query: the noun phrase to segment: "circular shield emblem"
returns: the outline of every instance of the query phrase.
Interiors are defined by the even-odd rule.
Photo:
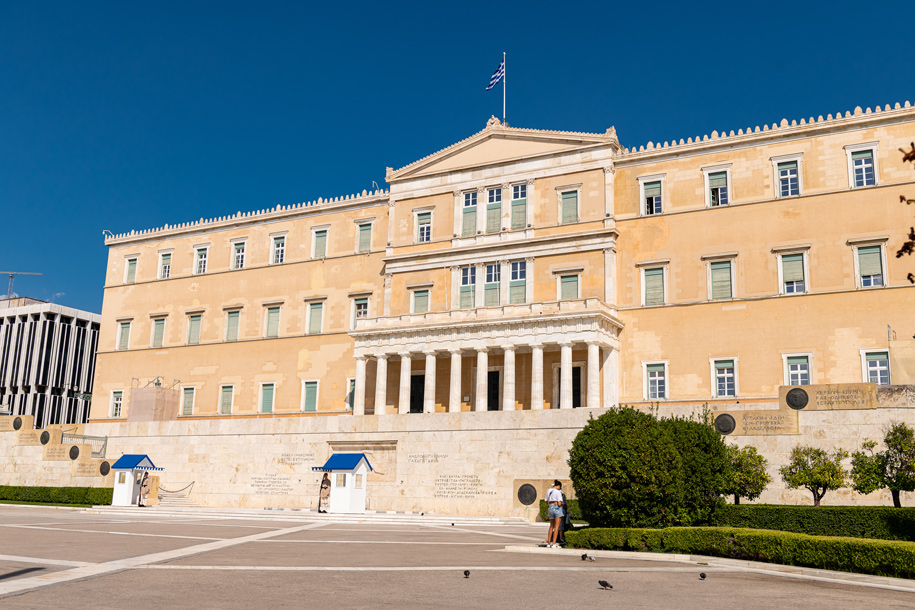
[[[104,461],[100,464],[99,468],[99,472],[101,476],[107,476],[111,470],[110,465],[108,461]]]
[[[50,441],[50,435],[48,431],[43,431],[40,436],[40,441],[42,445],[47,445]]]
[[[520,486],[517,493],[518,499],[523,505],[528,506],[534,503],[537,499],[538,494],[536,488],[529,484],[525,484]]]
[[[789,407],[795,410],[800,410],[807,406],[809,401],[809,397],[806,391],[800,388],[795,388],[786,393],[786,402]]]
[[[78,446],[71,446],[69,450],[69,456],[71,460],[75,460],[79,457],[80,451]]]
[[[21,429],[23,424],[22,419],[22,418],[17,416],[13,421],[13,429],[17,431]]]
[[[722,414],[715,418],[715,427],[718,432],[723,435],[727,435],[733,432],[736,427],[736,423],[733,417],[728,414]]]

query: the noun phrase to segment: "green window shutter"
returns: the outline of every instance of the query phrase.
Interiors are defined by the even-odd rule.
[[[662,364],[650,364],[646,365],[647,371],[649,372],[664,371],[665,364],[664,366],[663,362]]]
[[[261,391],[262,395],[261,406],[261,412],[266,413],[272,413],[274,404],[274,384],[264,384]]]
[[[874,157],[871,150],[866,150],[864,151],[852,152],[852,160],[867,159]]]
[[[496,203],[487,205],[487,216],[486,233],[496,233],[500,231],[501,227],[501,204]]]
[[[358,251],[361,253],[369,252],[371,248],[371,236],[372,224],[363,224],[359,226],[359,240]]]
[[[779,163],[777,168],[781,171],[782,170],[797,169],[797,161],[791,161],[789,162]]]
[[[119,329],[118,350],[127,350],[128,348],[130,328],[130,323],[121,323]]]
[[[473,236],[476,232],[476,207],[465,207],[463,210],[462,236]]]
[[[723,188],[727,187],[727,172],[718,172],[714,173],[709,173],[709,184],[710,188]]]
[[[193,415],[193,409],[195,389],[193,388],[184,388],[183,392],[182,415]]]
[[[561,223],[570,223],[577,222],[578,218],[578,192],[569,192],[567,193],[562,193]]]
[[[222,414],[230,414],[232,409],[233,390],[233,386],[223,386],[221,391],[220,412]]]
[[[712,299],[727,299],[732,297],[731,276],[731,264],[728,260],[727,262],[716,262],[711,264]]]
[[[730,368],[734,367],[734,360],[716,360],[715,363],[715,369]]]
[[[526,280],[514,280],[510,282],[509,298],[510,304],[523,304],[526,300]]]
[[[232,311],[227,313],[227,326],[226,341],[236,341],[238,337],[239,322],[240,312],[236,311]]]
[[[579,279],[577,275],[571,276],[561,276],[561,299],[578,299],[578,283]]]
[[[305,382],[305,392],[304,411],[316,411],[317,405],[317,382]]]
[[[861,276],[882,275],[881,246],[858,247],[859,271]]]
[[[796,364],[794,365],[801,364],[808,364],[808,358],[805,356],[800,356],[796,357],[787,357],[787,364],[789,365]]]
[[[153,347],[162,347],[164,335],[165,319],[156,319],[154,322],[153,343]]]
[[[170,267],[171,261],[171,254],[163,254],[161,257],[161,264],[163,267],[168,266]]]
[[[200,335],[201,315],[194,315],[189,318],[189,325],[188,344],[199,344],[200,340]]]
[[[137,259],[131,259],[127,261],[127,274],[126,283],[134,283],[136,276]]]
[[[867,361],[888,360],[888,352],[870,352],[872,353],[867,353],[865,357]]]
[[[526,227],[526,198],[515,200],[511,202],[511,229],[520,229]]]
[[[474,301],[474,286],[462,286],[460,290],[460,308],[463,309],[473,308],[475,304]]]
[[[355,379],[350,379],[348,385],[348,391],[346,400],[348,409],[352,410],[354,409],[355,393],[355,387],[356,383]]]
[[[794,254],[792,255],[787,255],[782,257],[783,267],[783,279],[785,282],[804,281],[803,254]]]
[[[429,290],[418,290],[414,292],[414,313],[426,313],[429,309]]]
[[[270,307],[267,311],[267,320],[266,337],[278,337],[279,322],[280,314],[280,307]]]
[[[322,325],[323,307],[323,303],[312,303],[310,307],[309,334],[317,334],[321,333]]]
[[[656,268],[652,269],[646,269],[644,273],[645,277],[645,306],[661,305],[664,304],[664,295],[663,268]]]
[[[661,182],[659,181],[644,183],[644,196],[647,197],[661,196]]]
[[[326,254],[327,231],[316,231],[314,235],[315,244],[314,245],[314,258],[324,258]]]
[[[500,284],[496,283],[490,283],[485,285],[484,298],[484,306],[498,306],[500,299]]]

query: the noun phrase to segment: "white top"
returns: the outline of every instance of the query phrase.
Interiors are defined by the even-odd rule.
[[[546,494],[545,500],[547,503],[554,502],[562,503],[562,494],[558,489],[554,488],[550,488]]]

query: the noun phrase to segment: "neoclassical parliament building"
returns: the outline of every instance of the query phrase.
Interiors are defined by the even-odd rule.
[[[174,485],[195,481],[201,504],[244,506],[312,506],[288,490],[317,481],[309,470],[337,451],[364,451],[377,469],[368,482],[369,508],[506,514],[520,510],[517,486],[567,475],[567,446],[592,413],[619,404],[660,404],[665,412],[689,414],[707,403],[712,409],[777,408],[780,386],[861,383],[903,385],[915,383],[912,259],[894,257],[913,218],[899,195],[915,196],[915,171],[898,150],[915,138],[915,109],[906,103],[781,122],[627,147],[612,127],[601,134],[514,128],[491,118],[482,131],[385,176],[390,188],[120,234],[106,240],[109,253],[89,428],[108,434],[113,445],[151,456]],[[165,407],[145,399],[135,407],[132,396],[149,386],[171,391]]]

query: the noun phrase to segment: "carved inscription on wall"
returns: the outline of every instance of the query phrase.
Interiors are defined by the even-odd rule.
[[[779,402],[781,407],[785,409],[787,394],[793,390],[800,389],[807,393],[810,401],[802,409],[806,411],[825,410],[867,409],[877,409],[876,392],[876,385],[871,383],[852,383],[848,384],[821,384],[805,386],[779,386]]]
[[[408,463],[438,463],[448,459],[448,454],[426,453],[413,453],[408,455],[407,459]]]
[[[314,463],[316,457],[314,453],[282,453],[279,459],[279,464],[282,465],[291,466]]]
[[[43,446],[43,454],[42,459],[48,461],[70,461],[69,452],[70,446],[56,445],[53,446],[49,445]]]
[[[497,495],[495,491],[484,488],[481,479],[476,475],[441,475],[436,478],[434,497],[446,499],[471,499],[483,496],[492,496]]]
[[[774,412],[770,414],[766,413],[751,413],[745,414],[742,420],[743,434],[748,435],[762,435],[779,434],[792,429],[792,420],[796,420],[796,416],[792,417],[783,413]]]
[[[19,431],[17,441],[18,445],[41,445],[40,437],[42,430],[28,430],[26,431]]]
[[[253,475],[250,483],[251,493],[259,495],[291,495],[293,488],[292,477],[288,475],[276,474]]]

